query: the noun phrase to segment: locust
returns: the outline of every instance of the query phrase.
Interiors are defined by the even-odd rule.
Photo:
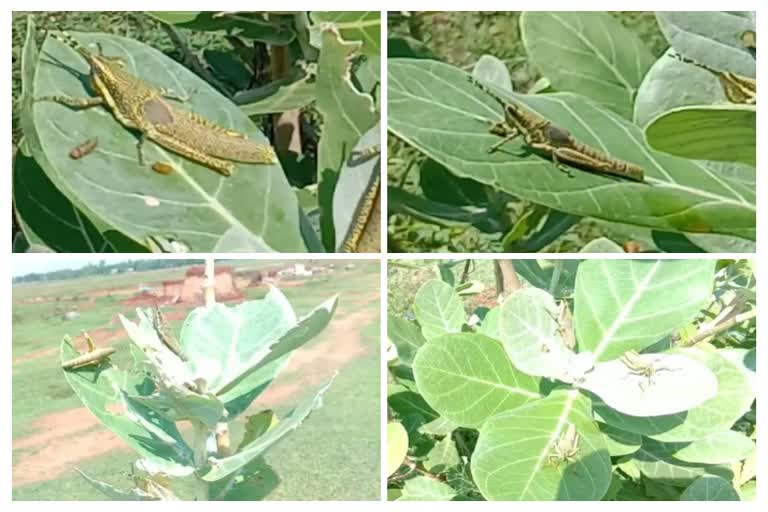
[[[143,165],[143,145],[146,138],[162,147],[209,168],[225,176],[230,176],[234,169],[234,162],[269,164],[278,162],[272,146],[248,140],[246,135],[218,125],[194,113],[177,107],[166,100],[185,100],[166,89],[156,87],[129,73],[121,59],[103,55],[100,48],[98,54],[91,51],[65,31],[50,34],[55,39],[69,46],[86,60],[90,67],[89,78],[96,96],[77,98],[56,95],[37,97],[34,101],[52,101],[77,109],[101,106],[107,109],[121,125],[138,132],[137,150],[139,163]]]
[[[62,363],[62,368],[66,370],[73,370],[92,365],[97,365],[117,351],[114,347],[97,348],[93,340],[85,331],[83,334],[87,343],[88,349],[86,353],[83,353],[76,357]]]
[[[172,333],[157,303],[155,303],[152,317],[153,327],[157,334],[160,341],[180,358],[184,361],[188,360],[181,347],[181,346]]]
[[[626,352],[621,356],[620,361],[626,366],[630,373],[627,377],[630,375],[637,375],[645,378],[647,380],[641,380],[638,384],[642,392],[654,385],[653,377],[660,371],[673,371],[677,369],[656,365],[656,361],[640,355],[637,351],[632,350]]]
[[[363,195],[358,202],[352,222],[341,244],[341,252],[353,253],[368,252],[378,252],[380,245],[380,172],[373,172]],[[380,153],[380,146],[376,145],[353,153],[350,158],[354,157],[364,160],[374,157]]]
[[[556,331],[562,340],[564,345],[569,349],[574,349],[576,342],[573,323],[573,317],[569,307],[567,300],[561,300],[557,307],[557,311],[554,315],[548,308],[547,311],[549,314],[557,324],[557,329]]]
[[[734,73],[725,71],[721,71],[700,63],[676,53],[672,53],[671,56],[685,63],[691,64],[707,71],[716,76],[719,80],[724,93],[730,102],[740,104],[747,104],[752,105],[756,104],[756,79],[747,77]]]
[[[560,437],[554,443],[548,456],[548,464],[557,468],[563,462],[569,463],[575,461],[580,448],[580,436],[575,425],[569,422],[567,427]]]
[[[98,142],[98,138],[94,138],[88,139],[76,146],[71,150],[69,154],[70,158],[75,159],[79,159],[91,153],[97,146]]]
[[[502,105],[505,117],[503,122],[492,123],[489,132],[503,138],[487,149],[489,153],[496,152],[506,143],[520,136],[528,147],[537,152],[549,157],[558,168],[570,174],[564,163],[583,170],[606,174],[638,182],[644,182],[644,170],[636,164],[613,157],[574,138],[569,132],[537,114],[502,98],[470,76],[471,82]]]

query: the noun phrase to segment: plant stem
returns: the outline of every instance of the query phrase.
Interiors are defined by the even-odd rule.
[[[686,344],[686,346],[692,346],[708,338],[710,338],[733,327],[756,317],[757,313],[756,307],[750,311],[736,315],[718,325],[716,325],[711,328],[698,333],[691,338]]]
[[[195,421],[191,421],[193,429],[193,442],[192,446],[195,466],[199,468],[204,466],[207,461],[207,439],[210,433],[206,426],[201,422]],[[200,478],[195,478],[194,495],[194,499],[198,501],[207,501],[210,499],[209,494],[209,483]]]

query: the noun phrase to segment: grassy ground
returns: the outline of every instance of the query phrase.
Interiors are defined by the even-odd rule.
[[[510,71],[515,90],[526,90],[541,77],[528,63],[518,29],[519,12],[431,12],[413,14],[407,18],[393,13],[388,20],[388,37],[407,36],[421,41],[436,59],[470,70],[483,54],[492,55],[504,61]],[[485,234],[473,226],[445,227],[415,219],[407,214],[397,213],[390,216],[388,230],[391,252],[499,252],[500,240],[498,235]],[[407,191],[421,195],[419,186],[420,168],[428,161],[422,154],[390,134],[388,142],[388,177],[390,186],[402,187]],[[628,28],[639,36],[655,55],[661,55],[667,45],[658,27],[653,13],[632,11],[611,13]],[[588,241],[606,234],[607,225],[584,219],[548,248],[547,252],[577,251]]]
[[[338,364],[340,372],[324,399],[324,405],[295,431],[254,463],[259,472],[257,477],[236,489],[233,499],[306,500],[370,500],[379,498],[379,433],[380,429],[379,380],[379,302],[373,298],[379,287],[379,262],[359,261],[348,271],[337,261],[335,273],[286,283],[281,288],[299,315],[304,315],[319,303],[340,292],[340,306],[329,328],[305,347],[319,357],[316,367],[289,368],[270,386],[290,389],[294,382],[306,383],[307,376],[314,376],[311,384],[303,385],[274,408],[279,415],[287,412],[299,401],[310,395]],[[123,487],[127,486],[126,473],[135,456],[118,441],[116,450],[91,456],[64,458],[69,451],[68,440],[85,447],[97,444],[106,431],[100,425],[86,423],[81,431],[61,423],[52,427],[53,419],[76,416],[88,420],[90,416],[61,376],[56,349],[63,334],[77,335],[81,329],[106,329],[116,335],[111,342],[118,350],[113,359],[117,365],[126,362],[128,340],[114,320],[117,312],[132,316],[133,307],[115,298],[98,297],[76,322],[62,322],[59,317],[48,317],[53,302],[28,302],[30,297],[52,298],[68,292],[63,282],[46,285],[29,285],[14,288],[14,316],[19,318],[13,329],[13,456],[14,478],[13,499],[18,500],[98,500],[104,497],[74,472],[74,467]],[[183,270],[115,275],[113,283],[88,279],[70,281],[72,290],[81,295],[116,286],[136,286],[140,283],[156,284],[159,280],[177,277]],[[64,469],[54,476],[17,486],[18,470],[51,447],[51,443],[68,447],[58,454]],[[356,339],[363,351],[343,364],[334,362],[332,343],[344,351],[350,336]],[[245,290],[249,299],[264,296],[266,286]],[[189,305],[168,307],[166,315],[190,309]],[[237,442],[241,434],[240,424],[232,428],[233,441]],[[177,333],[183,320],[179,318],[169,323]],[[250,262],[235,265],[241,267],[260,267]],[[16,294],[16,288],[24,288],[23,298]],[[341,336],[334,325],[345,325]]]

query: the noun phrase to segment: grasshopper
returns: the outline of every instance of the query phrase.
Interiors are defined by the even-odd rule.
[[[724,93],[730,102],[740,104],[748,104],[752,105],[756,104],[756,79],[747,77],[730,72],[717,70],[676,53],[672,53],[671,56],[682,62],[694,65],[709,72],[717,77],[721,84]]]
[[[488,149],[489,154],[497,151],[501,146],[521,135],[527,146],[536,151],[549,157],[557,167],[570,174],[563,164],[568,164],[584,170],[607,174],[639,182],[644,182],[644,172],[641,167],[633,163],[612,157],[575,139],[568,131],[555,125],[546,119],[511,102],[504,100],[474,78],[470,77],[471,82],[502,105],[504,109],[505,121],[493,123],[489,132],[503,138]]]
[[[97,146],[98,142],[98,138],[94,138],[86,140],[72,149],[69,154],[70,158],[75,159],[79,159],[91,153]]]
[[[548,313],[557,324],[557,328],[556,332],[560,337],[567,348],[573,350],[576,344],[576,341],[573,324],[573,318],[567,300],[564,299],[558,302],[557,313],[554,313],[547,308]]]
[[[380,246],[380,176],[379,172],[373,172],[365,192],[358,202],[353,221],[341,244],[341,252],[351,253],[356,252],[369,252]],[[362,160],[366,160],[380,154],[380,144],[351,153],[350,158],[354,157]]]
[[[114,347],[100,348],[96,348],[95,344],[91,337],[85,332],[83,334],[88,346],[88,351],[74,358],[62,363],[62,368],[66,370],[73,370],[92,365],[97,365],[117,351]]]
[[[143,165],[143,143],[146,138],[164,148],[205,166],[225,176],[230,176],[234,168],[232,161],[265,164],[277,163],[276,154],[271,146],[250,141],[245,134],[230,130],[215,124],[194,113],[173,106],[164,98],[183,100],[166,89],[157,88],[129,73],[121,59],[93,53],[64,31],[50,35],[75,50],[87,61],[90,67],[90,81],[97,96],[82,98],[75,98],[64,96],[41,96],[34,101],[52,101],[74,108],[85,108],[100,106],[107,108],[119,123],[128,128],[139,131],[137,147],[139,163]]]
[[[632,350],[626,352],[621,356],[620,361],[626,366],[630,373],[626,378],[632,375],[636,375],[647,378],[644,382],[642,379],[639,383],[640,391],[644,391],[654,384],[653,378],[656,373],[660,371],[674,371],[677,369],[663,366],[657,366],[654,359],[648,360],[647,355],[645,358],[636,351]]]
[[[180,358],[184,361],[188,360],[179,343],[173,335],[156,301],[154,306],[153,315],[153,326],[160,340],[164,344]]]
[[[563,462],[569,463],[574,462],[580,448],[580,436],[574,424],[569,423],[564,433],[557,439],[548,456],[548,464],[557,468]]]

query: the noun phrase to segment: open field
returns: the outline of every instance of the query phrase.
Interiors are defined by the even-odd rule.
[[[345,262],[335,261],[335,271],[306,278],[283,278],[274,283],[284,292],[300,316],[333,294],[340,293],[339,308],[327,329],[294,355],[285,371],[256,401],[251,412],[270,407],[282,415],[338,370],[338,376],[324,399],[324,406],[282,442],[254,462],[260,470],[258,477],[238,488],[235,497],[242,499],[296,500],[351,499],[360,500],[379,499],[379,434],[380,428],[379,381],[379,262],[357,261],[352,269],[345,269]],[[133,317],[136,305],[127,302],[143,288],[157,289],[161,281],[182,278],[186,268],[18,286],[13,289],[13,496],[15,500],[98,500],[104,498],[74,471],[75,467],[115,485],[126,487],[129,464],[136,456],[121,440],[99,424],[69,388],[58,366],[58,346],[65,334],[78,338],[81,330],[87,330],[99,345],[111,345],[118,349],[113,359],[118,365],[128,359],[128,339],[119,322],[117,314]],[[172,328],[178,332],[185,316],[196,305],[180,303],[163,307]],[[257,262],[217,263],[235,266],[239,272],[274,267],[277,261]],[[259,298],[267,292],[266,284],[241,290],[247,299]],[[76,320],[64,321],[61,314],[75,306],[80,315]],[[233,443],[238,443],[242,432],[232,428]]]

